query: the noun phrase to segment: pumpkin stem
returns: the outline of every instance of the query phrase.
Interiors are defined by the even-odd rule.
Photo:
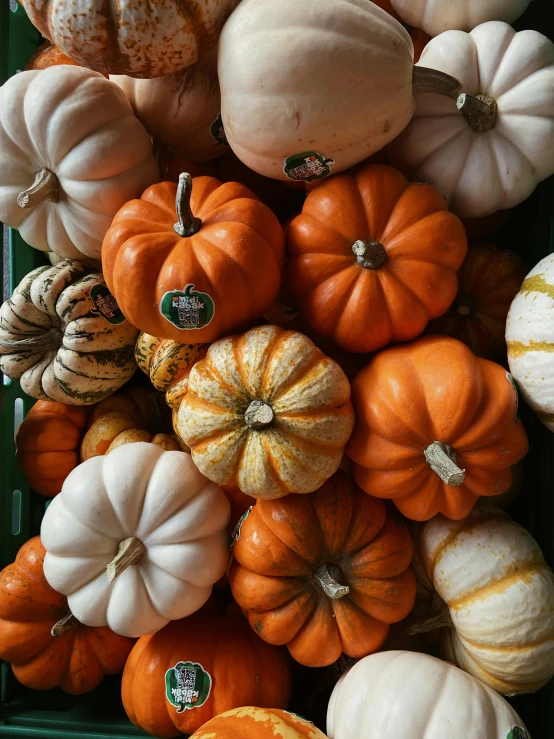
[[[462,485],[465,479],[465,471],[456,465],[456,453],[452,446],[438,441],[434,441],[424,451],[425,458],[435,473],[437,473],[444,483],[452,487],[456,487]]]
[[[54,202],[58,201],[60,188],[58,178],[53,172],[45,168],[36,174],[35,180],[31,186],[17,196],[17,202],[18,206],[25,209],[34,207],[47,200]]]
[[[246,424],[250,429],[259,430],[266,428],[271,424],[274,418],[274,413],[271,407],[263,401],[257,400],[253,400],[249,405],[245,412],[244,416]]]
[[[346,585],[341,585],[338,581],[342,573],[339,567],[333,564],[323,564],[318,567],[313,576],[328,597],[334,599],[338,599],[350,593],[350,588]]]
[[[20,351],[47,351],[51,349],[57,349],[61,345],[63,334],[59,328],[54,328],[44,333],[15,340],[4,339],[0,339],[0,345],[5,348],[10,349],[14,349]]]
[[[462,85],[460,81],[453,77],[443,72],[416,65],[413,69],[413,82],[412,84],[413,94],[432,93],[444,95],[456,101],[462,92]]]
[[[476,303],[473,297],[469,295],[460,297],[456,302],[456,312],[460,315],[466,317],[470,315],[476,308]]]
[[[408,635],[415,635],[421,633],[425,633],[440,628],[448,628],[452,626],[452,621],[446,605],[442,599],[434,592],[432,601],[426,614],[420,618],[413,621],[407,629]]]
[[[146,549],[140,540],[133,536],[120,542],[118,552],[114,558],[106,567],[108,582],[110,583],[123,572],[126,568],[139,562]]]
[[[497,104],[495,100],[486,94],[479,94],[475,97],[462,92],[457,99],[456,104],[457,108],[461,111],[466,121],[473,131],[478,132],[485,132],[491,130],[496,125],[497,111]]]
[[[175,232],[182,237],[188,237],[192,236],[198,232],[202,225],[201,219],[196,217],[192,214],[190,201],[192,192],[192,176],[188,173],[180,173],[176,197],[176,210],[178,221],[174,226]]]
[[[81,624],[76,617],[69,611],[65,616],[55,623],[51,630],[51,635],[54,637],[59,636],[64,633]]]
[[[352,245],[352,250],[355,255],[358,265],[365,269],[376,270],[383,264],[387,257],[386,251],[380,243],[371,241],[358,240]]]

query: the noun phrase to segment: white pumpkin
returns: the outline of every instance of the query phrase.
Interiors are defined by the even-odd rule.
[[[406,23],[416,28],[421,29],[430,36],[435,36],[448,30],[470,31],[478,25],[491,20],[498,20],[513,23],[526,9],[532,0],[391,0],[392,6]]]
[[[500,693],[510,695],[535,691],[546,683],[554,674],[554,574],[545,562],[539,546],[530,534],[497,508],[479,504],[465,520],[453,522],[439,514],[420,528],[416,555],[436,593],[436,603],[429,615],[412,628],[412,633],[443,625],[441,652],[444,658],[454,663]]]
[[[327,733],[330,739],[531,739],[520,717],[504,699],[492,690],[454,666],[431,656],[405,651],[388,651],[374,654],[363,658],[339,679],[331,696],[327,713]]]
[[[82,256],[100,259],[102,240],[115,214],[125,202],[141,195],[146,188],[160,179],[149,135],[134,115],[130,103],[120,89],[100,74],[77,66],[61,65],[38,71],[24,71],[10,78],[0,89],[0,220],[19,231],[24,240],[34,248],[77,259]]]
[[[448,31],[431,40],[424,50],[418,64],[448,73],[462,81],[463,93],[455,99],[422,93],[416,97],[416,111],[411,123],[391,147],[391,161],[414,179],[430,183],[446,197],[451,210],[463,218],[481,217],[498,210],[511,208],[528,198],[540,181],[554,173],[554,44],[539,32],[528,30],[517,33],[507,23],[492,21],[476,27],[470,34],[459,31]]]
[[[65,260],[53,266],[39,267],[27,275],[0,309],[0,370],[8,377],[19,380],[23,390],[32,397],[53,400],[72,405],[88,405],[96,403],[114,392],[132,376],[137,368],[134,358],[134,345],[139,332],[126,320],[108,289],[101,273],[88,263],[70,260]]]
[[[534,410],[539,418],[550,430],[554,432],[554,254],[543,259],[529,272],[511,306],[507,317],[506,330],[506,338],[510,371],[524,399]]]
[[[171,620],[183,618],[199,609],[209,598],[214,583],[224,574],[229,558],[227,526],[231,508],[223,491],[200,474],[188,454],[180,451],[164,451],[157,445],[138,442],[119,447],[106,456],[93,457],[75,468],[65,480],[60,494],[53,499],[44,516],[41,528],[41,539],[46,551],[44,571],[47,580],[54,589],[67,596],[70,610],[80,622],[90,626],[108,626],[118,634],[133,637],[157,631]]]

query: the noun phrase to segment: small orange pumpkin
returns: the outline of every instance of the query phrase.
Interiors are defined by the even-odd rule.
[[[195,732],[189,739],[327,739],[325,735],[310,722],[290,712],[276,709],[268,709],[249,706],[227,711],[215,717]]]
[[[65,65],[80,66],[79,64],[68,57],[57,47],[46,41],[36,51],[29,60],[24,70],[42,70],[52,66]]]

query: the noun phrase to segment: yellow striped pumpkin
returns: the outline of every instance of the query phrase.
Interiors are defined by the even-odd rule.
[[[39,267],[27,275],[0,309],[0,369],[7,377],[20,380],[22,389],[32,397],[53,400],[72,405],[92,405],[111,395],[135,373],[134,346],[138,331],[126,320],[106,286],[102,274],[88,263],[71,260],[65,260],[53,266]]]

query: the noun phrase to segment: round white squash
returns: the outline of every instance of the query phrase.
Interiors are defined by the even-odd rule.
[[[125,202],[141,195],[146,188],[160,179],[149,135],[134,115],[131,105],[121,90],[100,74],[77,66],[61,65],[38,71],[24,71],[10,78],[0,89],[0,220],[19,231],[24,240],[34,248],[77,259],[82,256],[100,259],[102,240],[115,214]]]
[[[492,21],[476,27],[470,34],[459,31],[449,31],[431,40],[424,50],[418,64],[448,73],[462,81],[463,94],[452,100],[442,96],[423,94],[417,96],[415,117],[391,147],[392,162],[416,180],[427,182],[439,190],[447,199],[450,209],[463,218],[481,217],[498,210],[512,208],[527,198],[539,182],[554,173],[554,43],[536,31],[527,30],[517,33],[507,23]]]
[[[504,699],[492,690],[454,666],[431,656],[405,651],[390,651],[373,654],[362,659],[340,678],[332,693],[327,712],[327,733],[330,739],[531,739],[518,715]]]
[[[73,405],[88,405],[96,403],[114,392],[132,376],[137,368],[134,358],[134,345],[139,332],[124,317],[107,287],[101,273],[88,263],[69,260],[65,260],[53,266],[39,267],[27,275],[0,309],[0,369],[8,378],[19,379],[23,391],[34,398],[45,398]]]
[[[540,261],[530,272],[524,281],[509,310],[506,326],[506,338],[510,371],[524,399],[535,411],[540,420],[552,431],[554,431],[554,255],[549,255]]]
[[[157,445],[139,442],[121,446],[106,456],[93,457],[75,468],[65,480],[61,492],[48,507],[41,526],[41,540],[46,550],[44,574],[51,587],[68,597],[69,608],[79,621],[90,626],[108,626],[118,634],[134,637],[157,631],[171,620],[183,618],[199,609],[209,598],[214,583],[224,574],[229,558],[227,526],[230,514],[230,506],[223,492],[200,474],[188,454],[178,451],[164,451]]]
[[[435,36],[448,30],[470,31],[478,25],[491,20],[505,21],[512,24],[527,8],[532,0],[391,0],[391,4],[404,21],[415,28],[421,29],[430,36]]]
[[[421,526],[416,550],[422,566],[436,593],[435,605],[431,612],[412,628],[412,633],[443,625],[441,654],[444,658],[454,663],[500,693],[511,695],[536,691],[554,675],[554,574],[545,562],[539,546],[530,534],[499,509],[479,504],[464,521],[452,521],[440,515]]]

